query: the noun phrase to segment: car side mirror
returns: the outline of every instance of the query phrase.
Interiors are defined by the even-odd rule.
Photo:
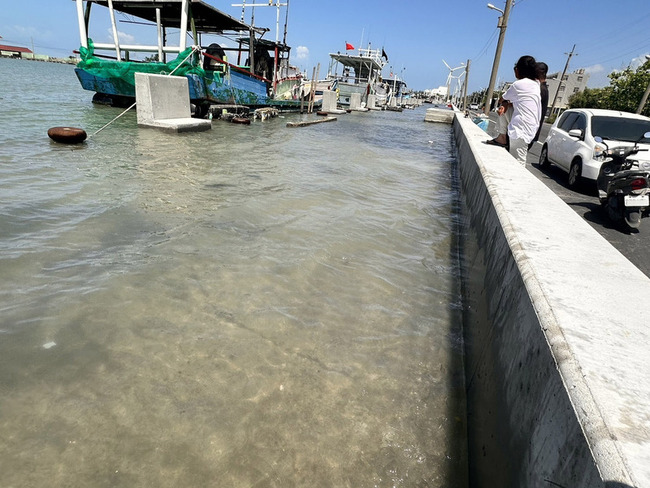
[[[580,129],[571,129],[568,133],[570,137],[574,137],[580,139],[584,138],[583,137],[583,131]]]

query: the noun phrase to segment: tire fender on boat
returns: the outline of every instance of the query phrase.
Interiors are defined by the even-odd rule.
[[[60,143],[73,144],[81,143],[87,138],[87,134],[83,129],[71,127],[52,127],[47,131],[48,136],[53,140]]]

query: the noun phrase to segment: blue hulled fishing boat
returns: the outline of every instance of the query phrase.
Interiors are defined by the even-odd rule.
[[[118,106],[128,106],[135,101],[135,72],[186,76],[189,82],[190,101],[195,105],[197,116],[204,116],[212,104],[229,104],[256,107],[272,106],[282,109],[300,108],[301,72],[289,64],[290,47],[284,42],[262,39],[270,29],[255,27],[233,17],[200,0],[76,0],[81,44],[79,52],[81,59],[75,70],[82,87],[95,93],[93,101]],[[127,43],[117,27],[118,21],[130,26],[149,42],[143,44]],[[94,42],[88,33],[96,25],[104,36],[108,24],[112,33],[112,42]],[[91,23],[91,16],[100,18],[97,25]]]

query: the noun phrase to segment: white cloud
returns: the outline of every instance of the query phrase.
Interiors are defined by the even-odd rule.
[[[585,71],[590,75],[589,79],[587,83],[588,87],[593,88],[601,88],[609,85],[610,80],[607,76],[609,72],[602,64],[596,64],[588,67],[585,67]]]
[[[585,68],[585,71],[590,74],[590,78],[588,82],[589,87],[594,88],[600,88],[609,85],[611,80],[609,79],[608,75],[615,72],[619,72],[626,68],[615,69],[607,68],[600,64],[596,64]],[[647,61],[646,55],[644,54],[632,59],[631,59],[628,65],[630,69],[635,70]]]
[[[309,55],[309,50],[307,47],[303,46],[298,46],[296,49],[296,59],[301,60],[303,60],[308,59]]]
[[[131,44],[134,42],[135,38],[134,36],[123,32],[118,31],[118,35],[120,44]],[[109,37],[110,41],[114,43],[113,33],[112,29],[108,29]]]
[[[605,71],[605,67],[604,66],[600,64],[595,65],[584,68],[586,72],[592,75],[601,73]]]
[[[633,58],[630,63],[630,67],[633,69],[636,69],[642,65],[647,61],[646,54],[643,54],[636,58]]]

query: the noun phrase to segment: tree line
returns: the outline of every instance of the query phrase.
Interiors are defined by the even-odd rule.
[[[644,94],[650,82],[650,59],[636,69],[629,68],[622,71],[616,71],[609,74],[610,85],[602,88],[587,88],[583,91],[575,94],[569,98],[568,104],[569,108],[595,108],[617,110],[635,113]],[[650,104],[646,103],[640,114],[650,117]]]

